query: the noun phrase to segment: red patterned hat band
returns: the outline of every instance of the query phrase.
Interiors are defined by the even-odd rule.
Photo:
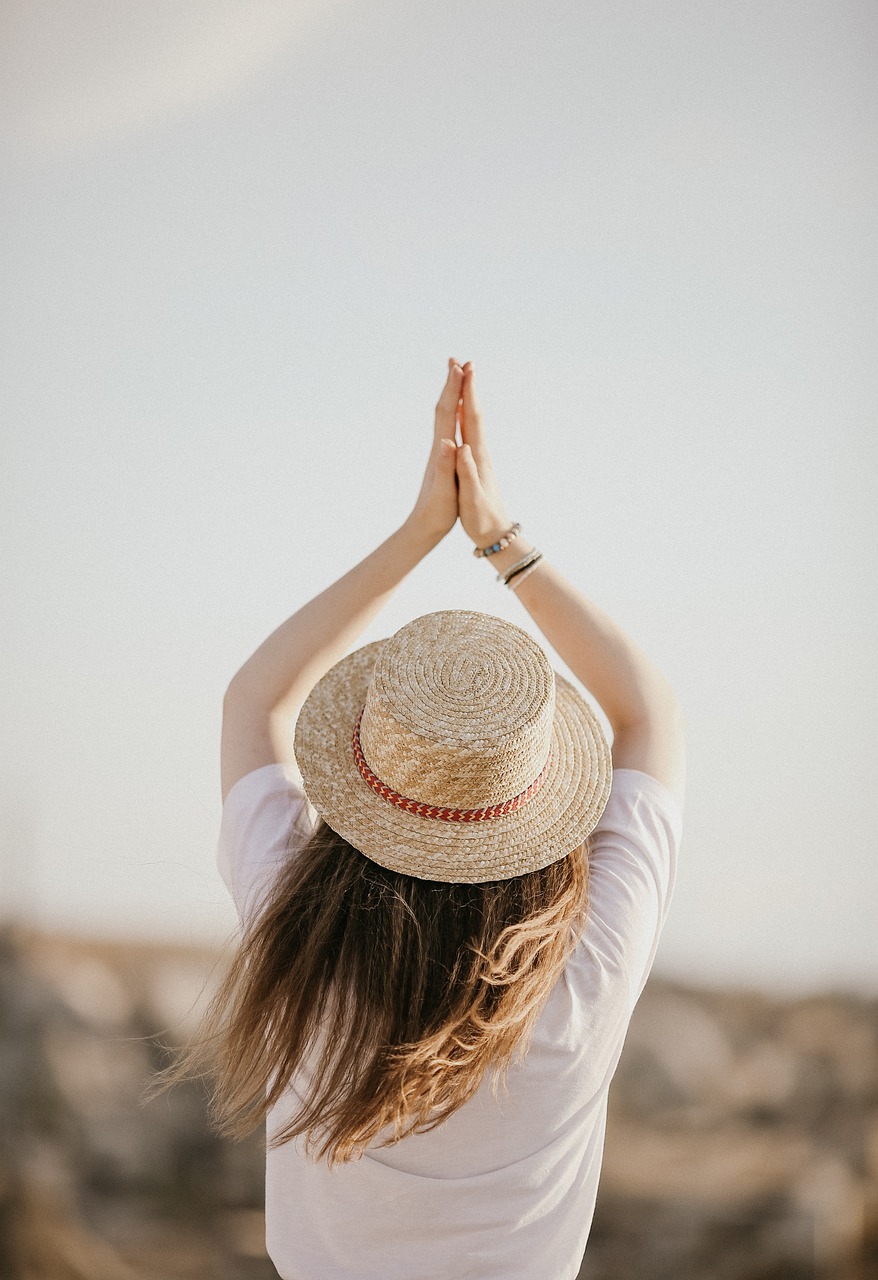
[[[354,726],[352,743],[354,755],[360,774],[375,793],[388,802],[407,812],[427,818],[450,822],[481,822],[505,816],[525,806],[540,790],[547,776],[551,755],[541,772],[526,789],[511,799],[482,808],[474,809],[461,809],[431,805],[403,796],[384,783],[370,768],[363,755],[360,740],[360,725],[363,712],[361,709]]]

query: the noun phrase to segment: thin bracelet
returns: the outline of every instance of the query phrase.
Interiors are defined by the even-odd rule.
[[[541,554],[536,548],[532,547],[530,551],[517,562],[504,571],[497,575],[497,581],[507,584],[511,577],[530,564],[535,556]]]
[[[496,581],[505,583],[509,575],[519,569],[524,567],[536,548],[531,548],[531,550],[518,561],[511,566],[506,570],[498,573]]]
[[[507,584],[511,590],[516,591],[521,583],[526,578],[530,575],[543,559],[542,553],[533,563],[516,575],[514,582],[510,581]]]
[[[517,521],[504,535],[494,543],[482,548],[476,547],[473,551],[474,557],[488,557],[498,552],[507,548],[517,537],[521,531],[521,525]]]
[[[519,580],[523,575],[527,573],[529,569],[539,562],[542,557],[542,553],[537,551],[536,555],[530,558],[525,566],[518,570],[514,573],[509,575],[505,580],[506,585],[510,586],[514,580]]]
[[[542,552],[535,549],[533,554],[529,557],[524,565],[514,571],[507,574],[504,579],[506,585],[509,585],[512,580],[517,578],[542,558]]]

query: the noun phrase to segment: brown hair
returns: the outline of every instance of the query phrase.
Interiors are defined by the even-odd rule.
[[[260,914],[251,924],[207,1012],[202,1032],[177,1063],[163,1072],[151,1094],[206,1067],[215,1080],[209,1109],[218,1131],[239,1138],[258,1127],[307,1058],[311,1079],[306,1102],[270,1143],[274,1147],[303,1134],[308,1152],[333,1164],[357,1158],[369,1144],[390,1145],[407,1134],[435,1128],[476,1092],[488,1068],[493,1066],[495,1091],[514,1057],[525,1054],[538,1017],[579,935],[586,914],[588,863],[585,844],[542,870],[477,885],[427,881],[386,869],[372,862],[320,820],[307,842],[281,871]]]

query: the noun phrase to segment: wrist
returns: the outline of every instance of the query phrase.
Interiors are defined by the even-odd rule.
[[[497,519],[490,520],[473,532],[470,521],[470,527],[463,526],[469,537],[474,541],[475,547],[482,549],[491,546],[510,535],[510,531],[514,528],[513,521],[506,517],[501,516]]]
[[[510,568],[534,549],[534,544],[521,533],[517,538],[506,548],[486,558],[486,562],[495,574],[503,573]]]
[[[396,532],[396,537],[412,551],[420,559],[430,553],[443,539],[449,530],[440,530],[428,527],[425,523],[416,516],[410,515],[403,523]]]

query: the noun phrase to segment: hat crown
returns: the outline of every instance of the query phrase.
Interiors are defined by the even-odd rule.
[[[472,611],[458,610],[432,613],[407,624],[383,645],[370,677],[360,728],[361,749],[370,768],[390,789],[429,805],[469,809],[501,803],[523,792],[540,774],[549,755],[555,706],[555,675],[543,650],[524,630],[503,620]]]

